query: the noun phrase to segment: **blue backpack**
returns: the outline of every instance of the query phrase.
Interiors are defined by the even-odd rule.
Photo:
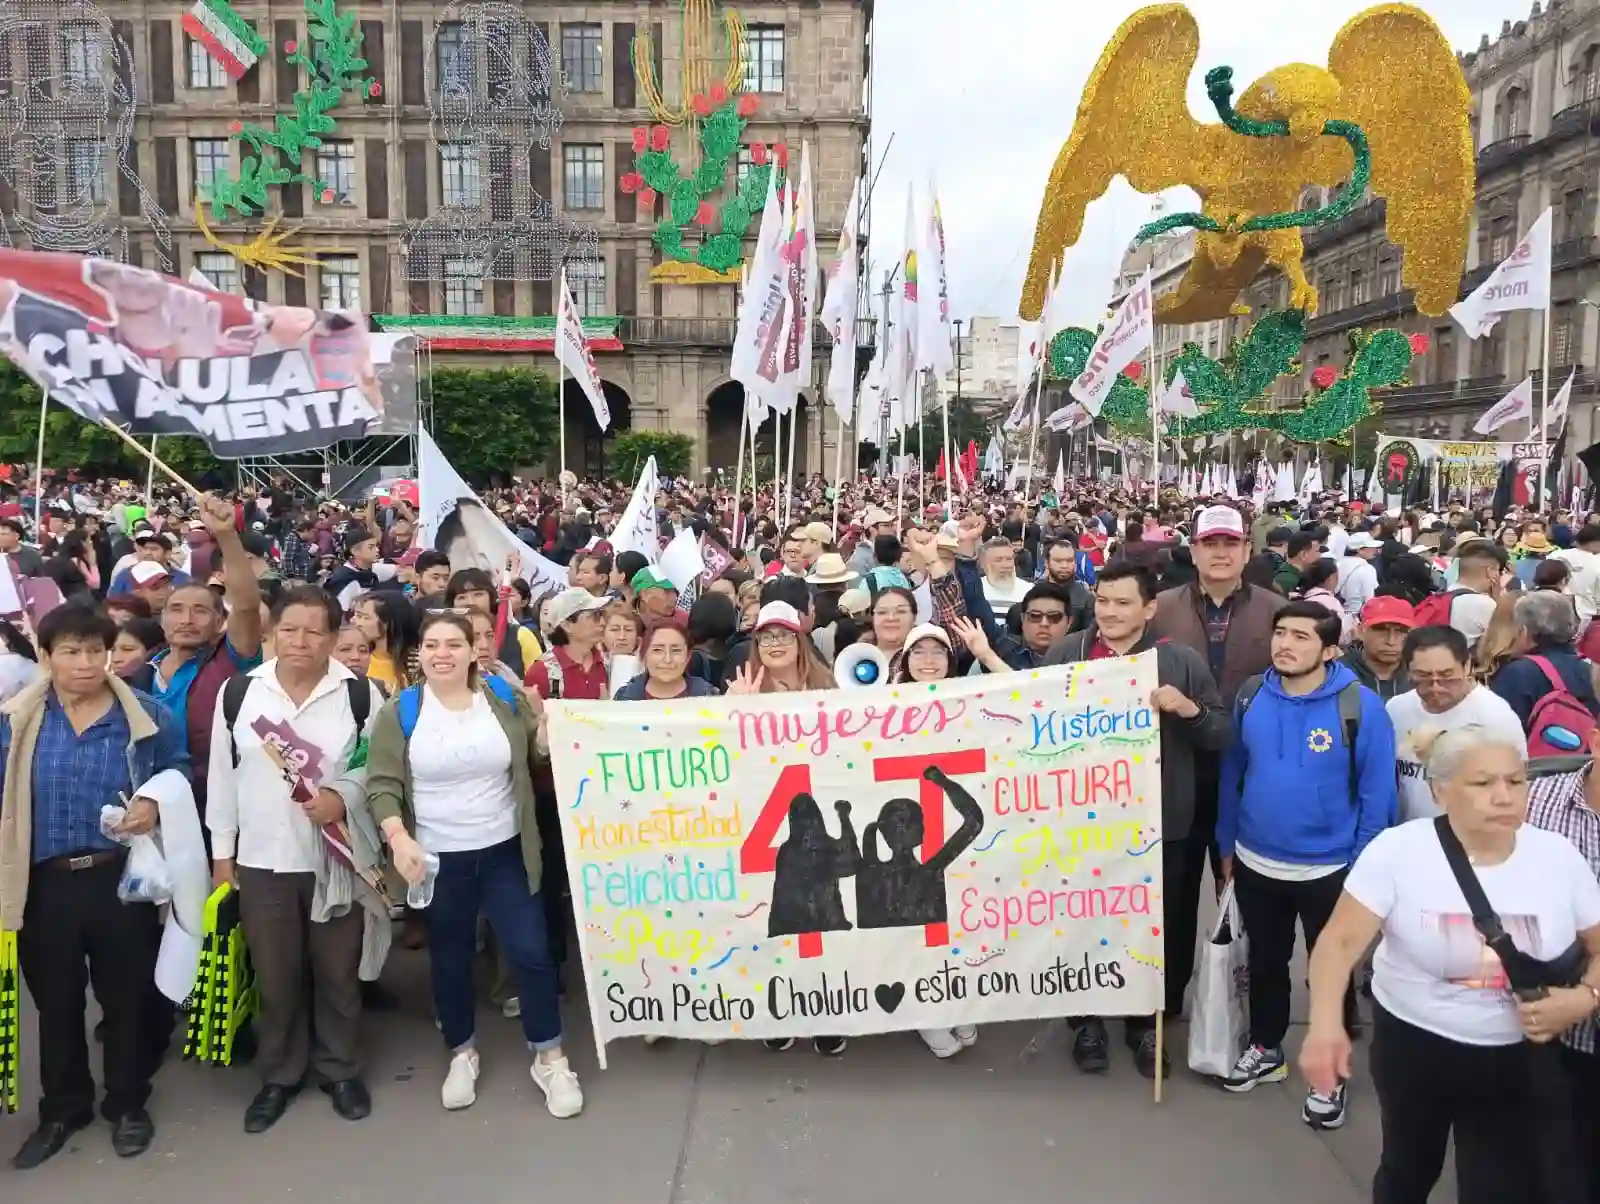
[[[421,702],[421,686],[411,686],[400,692],[397,701],[397,714],[405,739],[409,741],[417,724]],[[490,675],[483,678],[485,686],[500,700],[510,706],[515,714],[518,707],[516,692],[512,685],[497,675]]]

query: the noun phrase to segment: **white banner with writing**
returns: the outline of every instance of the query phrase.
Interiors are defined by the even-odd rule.
[[[551,746],[573,899],[601,1065],[607,1040],[641,1035],[748,1039],[860,1034],[1083,1014],[1150,1015],[1162,1004],[1161,814],[1154,653],[1017,674],[841,691],[619,703],[560,701],[551,705]]]

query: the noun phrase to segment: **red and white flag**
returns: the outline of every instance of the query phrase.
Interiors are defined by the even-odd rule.
[[[1509,254],[1477,289],[1449,310],[1470,338],[1477,339],[1489,333],[1505,312],[1545,309],[1549,305],[1552,258],[1552,211],[1548,206]]]
[[[602,384],[567,282],[564,265],[561,276],[558,323],[554,350],[557,358],[578,383],[592,406],[596,420],[602,433],[609,428],[611,419]]]
[[[1071,395],[1082,402],[1093,416],[1098,416],[1118,376],[1125,368],[1147,352],[1153,344],[1153,302],[1150,271],[1147,269],[1119,307],[1092,347],[1085,368],[1070,386]]]
[[[1487,435],[1510,422],[1519,420],[1528,422],[1533,412],[1533,385],[1531,376],[1526,378],[1484,414],[1473,426],[1474,434]]]

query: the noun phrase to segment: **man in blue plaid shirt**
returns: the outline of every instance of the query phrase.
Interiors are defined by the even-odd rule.
[[[85,1028],[86,985],[91,983],[104,1017],[104,1095],[100,1111],[112,1125],[112,1148],[121,1157],[134,1157],[148,1149],[155,1131],[145,1107],[159,1055],[159,1024],[171,1021],[170,1006],[163,1015],[152,981],[161,932],[154,904],[122,902],[117,893],[128,848],[100,831],[102,807],[126,806],[116,837],[148,835],[160,820],[157,800],[189,780],[189,761],[181,729],[166,708],[108,673],[107,660],[118,629],[101,611],[64,604],[43,617],[36,631],[46,677],[16,696],[0,716],[0,927],[17,933],[20,968],[37,1007],[41,1100],[38,1126],[12,1159],[17,1170],[32,1169],[53,1156],[94,1118],[96,1094],[88,1058]]]

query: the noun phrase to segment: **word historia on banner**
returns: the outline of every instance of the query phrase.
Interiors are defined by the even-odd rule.
[[[1014,674],[843,691],[631,703],[552,702],[551,746],[574,902],[601,1064],[610,1039],[647,1035],[717,1039],[860,1034],[1083,1014],[1148,1016],[1163,1003],[1159,717],[1148,701],[1156,683],[1154,654]]]

